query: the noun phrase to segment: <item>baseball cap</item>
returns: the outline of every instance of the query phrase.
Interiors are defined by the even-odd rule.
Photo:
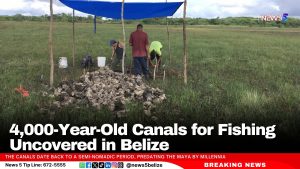
[[[110,40],[109,45],[111,46],[116,43],[118,42],[115,40]]]

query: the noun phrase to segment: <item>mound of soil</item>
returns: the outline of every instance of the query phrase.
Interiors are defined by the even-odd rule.
[[[148,116],[152,116],[153,109],[159,104],[166,100],[166,97],[163,91],[158,88],[153,88],[143,82],[142,78],[138,76],[129,75],[125,75],[121,73],[114,72],[106,67],[93,72],[89,72],[86,74],[81,76],[78,81],[67,81],[60,83],[58,87],[54,91],[54,95],[56,100],[53,104],[58,108],[66,106],[75,105],[86,105],[95,107],[99,109],[106,107],[112,112],[116,112],[118,116],[122,116],[126,115],[126,103],[135,101],[143,103],[144,113]]]

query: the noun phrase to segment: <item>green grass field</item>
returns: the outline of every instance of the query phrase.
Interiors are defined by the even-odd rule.
[[[189,70],[188,85],[184,86],[182,77],[174,76],[168,76],[166,81],[159,80],[151,82],[153,86],[157,86],[165,90],[168,98],[166,103],[158,107],[156,111],[159,124],[168,124],[174,122],[198,122],[202,124],[213,124],[223,122],[237,123],[242,122],[254,122],[261,125],[276,124],[288,133],[299,132],[300,108],[300,29],[272,28],[229,27],[225,26],[194,26],[188,28],[188,40]],[[40,22],[0,22],[0,115],[1,125],[10,126],[12,122],[27,123],[50,122],[49,110],[42,109],[49,104],[49,100],[41,96],[41,75],[47,83],[49,75],[48,52],[48,23]],[[97,34],[93,34],[93,24],[76,24],[76,57],[75,80],[81,74],[80,63],[81,58],[88,53],[94,57],[99,56],[110,56],[111,51],[107,41],[111,39],[121,39],[122,30],[121,25],[98,25]],[[137,103],[128,106],[129,114],[127,118],[121,119],[116,119],[107,110],[100,111],[85,108],[77,109],[71,107],[57,110],[52,122],[63,123],[84,124],[120,121],[150,123],[153,122],[142,114],[142,106]],[[171,26],[170,30],[172,54],[172,65],[168,61],[166,26],[157,26],[145,25],[145,29],[151,40],[160,40],[164,45],[164,62],[170,70],[182,71],[182,26]],[[54,36],[54,46],[55,62],[57,63],[59,57],[68,56],[70,65],[72,50],[72,23],[55,23]],[[14,88],[21,84],[30,90],[31,98],[24,99],[14,92]],[[127,40],[131,31],[135,30],[135,25],[126,25]],[[55,73],[55,84],[59,83],[61,72],[56,68]],[[69,80],[73,78],[72,67],[68,75]],[[131,56],[131,51],[127,51],[127,55]],[[131,59],[127,57],[127,64]]]

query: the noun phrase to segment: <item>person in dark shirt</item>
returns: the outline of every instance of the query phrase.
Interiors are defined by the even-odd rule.
[[[111,58],[112,64],[111,66],[113,71],[117,72],[121,72],[122,70],[121,64],[122,62],[124,48],[124,44],[119,41],[113,40],[111,40],[110,43],[110,45],[112,49],[112,54]]]
[[[147,64],[147,60],[149,57],[149,51],[148,53],[149,46],[149,42],[147,33],[143,31],[143,26],[142,24],[138,24],[137,26],[137,30],[131,33],[129,42],[132,47],[132,53],[134,65],[134,70],[136,75],[144,75],[146,79],[147,77],[148,79],[149,73]]]

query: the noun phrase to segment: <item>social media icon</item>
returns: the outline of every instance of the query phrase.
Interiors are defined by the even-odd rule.
[[[86,168],[92,168],[92,163],[90,162],[86,162]]]
[[[99,167],[99,163],[97,162],[93,162],[92,164],[92,168],[98,168]]]
[[[118,163],[116,162],[112,162],[112,167],[110,168],[118,168]]]
[[[85,168],[86,165],[85,162],[80,162],[79,164],[79,168]]]
[[[111,162],[105,162],[105,168],[111,168],[112,166],[111,167]]]
[[[99,168],[105,168],[104,162],[99,162]]]
[[[118,162],[118,168],[124,168],[124,163],[122,162]]]

